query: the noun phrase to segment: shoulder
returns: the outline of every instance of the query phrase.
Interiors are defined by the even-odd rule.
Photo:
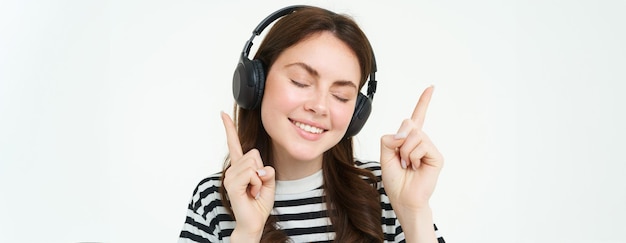
[[[194,189],[192,197],[189,205],[189,209],[197,213],[206,217],[207,213],[213,211],[217,206],[221,206],[221,197],[219,193],[219,189],[222,183],[221,178],[222,172],[211,175],[201,180]]]
[[[222,173],[220,172],[208,176],[200,181],[195,188],[193,194],[194,196],[198,195],[206,195],[207,193],[211,193],[218,192],[218,190],[222,183],[221,180]]]
[[[186,219],[180,234],[179,242],[215,242],[220,241],[225,237],[226,233],[231,231],[234,226],[227,224],[233,220],[224,208],[219,190],[221,186],[221,173],[216,173],[201,180],[194,189],[193,194],[188,206]]]
[[[367,161],[355,160],[355,166],[359,168],[368,170],[374,174],[374,175],[380,179],[381,175],[381,166],[379,162],[375,161]]]
[[[382,176],[381,165],[379,162],[375,161],[367,161],[355,160],[355,166],[358,168],[371,172],[376,178],[375,178],[377,182],[375,186],[376,186],[377,190],[379,190],[379,193],[384,194],[385,194],[383,187],[382,180]],[[366,179],[365,177],[362,178]]]

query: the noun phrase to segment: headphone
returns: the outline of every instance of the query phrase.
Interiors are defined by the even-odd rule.
[[[251,110],[259,107],[263,96],[266,76],[266,71],[264,65],[261,61],[256,59],[250,60],[248,56],[251,48],[253,39],[261,33],[266,27],[277,19],[307,6],[303,5],[295,5],[280,9],[271,14],[261,21],[253,31],[250,39],[246,42],[233,77],[233,83],[232,87],[233,95],[238,105],[245,109]],[[375,72],[377,71],[376,62],[372,52],[372,69],[369,78],[367,92],[367,96],[360,92],[358,94],[353,115],[350,123],[344,137],[351,137],[357,134],[361,130],[368,118],[371,112],[373,98],[377,87],[377,82],[375,79]]]

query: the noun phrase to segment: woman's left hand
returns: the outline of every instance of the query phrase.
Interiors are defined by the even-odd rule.
[[[381,139],[381,158],[382,178],[385,190],[395,211],[402,213],[407,217],[413,212],[418,212],[425,209],[429,210],[429,200],[434,190],[439,175],[443,165],[443,157],[429,138],[422,130],[425,116],[434,88],[430,85],[422,94],[410,119],[405,119],[395,135],[384,135]]]

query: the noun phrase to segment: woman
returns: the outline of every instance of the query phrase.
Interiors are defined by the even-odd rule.
[[[316,7],[298,7],[277,21],[259,47],[255,59],[261,62],[265,77],[260,105],[247,109],[236,105],[235,115],[236,125],[227,114],[222,113],[229,151],[223,172],[206,178],[197,186],[189,206],[187,218],[179,241],[215,242],[219,241],[242,242],[323,242],[327,241],[348,242],[438,242],[444,242],[442,237],[437,238],[429,202],[443,163],[443,158],[421,128],[433,88],[426,89],[420,98],[411,119],[403,121],[397,133],[381,137],[381,163],[355,161],[353,156],[352,135],[348,134],[361,88],[375,68],[373,52],[366,37],[354,21],[347,17]]]

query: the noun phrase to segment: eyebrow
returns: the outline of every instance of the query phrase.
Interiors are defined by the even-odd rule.
[[[285,65],[285,67],[298,66],[302,68],[308,72],[311,75],[317,78],[319,78],[319,73],[312,67],[304,63],[300,62],[295,62],[297,63],[293,63]]]
[[[319,78],[319,74],[317,70],[305,63],[299,62],[289,64],[285,65],[285,67],[298,66],[302,68],[310,74],[316,78]],[[357,86],[352,82],[347,80],[339,80],[334,82],[335,85],[344,86],[350,86],[358,90]]]

